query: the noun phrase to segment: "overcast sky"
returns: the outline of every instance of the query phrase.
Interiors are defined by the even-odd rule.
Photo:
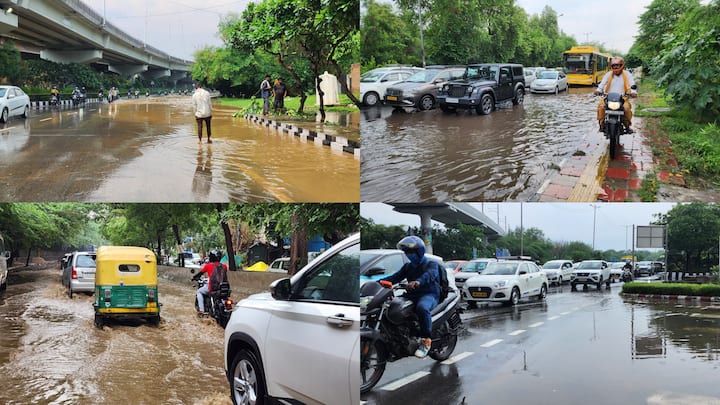
[[[107,21],[133,37],[173,56],[189,60],[193,59],[193,52],[208,46],[223,45],[217,34],[219,20],[230,12],[241,14],[250,0],[200,0],[82,0],[100,15],[105,15]]]
[[[595,209],[595,248],[600,250],[632,248],[632,225],[648,225],[654,220],[653,213],[665,213],[672,208],[674,204],[666,203],[502,203],[473,203],[472,205],[500,224],[504,228],[512,230],[521,225],[521,205],[522,207],[522,224],[524,228],[537,228],[542,230],[546,236],[555,242],[580,241],[592,246],[593,238],[593,213]],[[380,203],[361,203],[360,211],[362,217],[374,219],[375,224],[413,226],[420,227],[420,216],[398,213],[392,210],[392,206]]]

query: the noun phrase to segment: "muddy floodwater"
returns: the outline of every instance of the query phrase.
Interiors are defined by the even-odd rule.
[[[488,116],[478,116],[476,112],[463,111],[447,114],[438,109],[421,112],[408,113],[384,107],[364,109],[361,113],[361,136],[364,144],[361,168],[361,200],[366,201],[492,201],[527,200],[534,195],[546,179],[557,170],[560,163],[602,135],[597,132],[596,109],[598,98],[591,95],[592,88],[572,88],[557,95],[527,94],[523,105],[502,104]]]
[[[45,109],[33,110],[30,119],[13,118],[0,129],[0,191],[5,201],[42,201],[185,202],[220,201],[344,202],[359,200],[359,160],[349,153],[336,150],[292,136],[232,115],[236,110],[215,105],[212,122],[212,144],[198,142],[195,122],[189,97],[152,97],[111,103],[89,103],[83,108]],[[358,123],[349,122],[349,128],[357,128]],[[317,130],[317,124],[311,123],[311,130]]]
[[[98,330],[93,323],[93,296],[75,293],[71,300],[60,284],[60,269],[11,271],[8,288],[0,297],[0,404],[231,404],[228,385],[223,368],[223,329],[209,319],[197,318],[193,304],[195,290],[189,281],[190,275],[186,269],[160,267],[159,299],[162,305],[160,326],[156,327],[141,323],[113,323]],[[246,288],[233,288],[233,297],[238,300],[249,293]]]

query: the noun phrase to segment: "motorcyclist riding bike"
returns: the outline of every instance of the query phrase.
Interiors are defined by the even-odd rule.
[[[629,94],[633,98],[637,98],[637,92],[635,88],[635,83],[632,74],[624,70],[625,65],[623,57],[614,57],[611,62],[611,71],[606,73],[594,94],[596,95],[612,93]],[[627,97],[624,95],[624,119],[625,133],[631,133],[635,132],[631,129],[632,117],[632,107]],[[599,132],[605,132],[604,124],[605,118],[605,106],[604,99],[601,99],[597,108],[597,117],[599,124]]]
[[[195,281],[199,279],[203,274],[207,275],[208,280],[210,280],[216,265],[220,262],[221,256],[217,250],[212,250],[208,256],[208,263],[205,264],[197,275],[193,276],[192,280]],[[205,315],[207,310],[204,306],[205,300],[205,296],[211,293],[209,281],[197,290],[198,315]],[[227,265],[222,264],[226,271],[227,271]]]
[[[53,97],[55,97],[54,101],[56,105],[57,104],[60,102],[60,93],[57,87],[57,86],[54,85],[51,90],[50,93],[51,102],[53,101]]]
[[[77,85],[71,94],[72,99],[74,104],[78,104],[81,100],[81,97],[82,95],[78,86],[77,88]]]
[[[432,321],[431,310],[438,304],[440,295],[439,276],[439,269],[437,263],[432,260],[425,270],[425,263],[429,260],[425,255],[426,248],[423,240],[416,236],[408,236],[399,241],[396,248],[403,251],[410,262],[405,264],[395,273],[380,280],[380,284],[391,287],[407,278],[407,292],[405,297],[415,302],[415,311],[419,319],[420,329],[420,344],[415,353],[416,357],[423,358],[427,356],[432,344]]]

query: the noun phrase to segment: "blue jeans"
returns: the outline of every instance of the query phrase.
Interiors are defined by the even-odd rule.
[[[419,319],[420,327],[420,338],[431,338],[432,322],[431,310],[438,304],[438,298],[433,294],[424,294],[416,300],[415,299],[416,305],[415,311]]]
[[[204,296],[209,294],[209,290],[207,284],[197,290],[197,295],[198,307],[199,311],[204,312],[205,312],[204,303]]]

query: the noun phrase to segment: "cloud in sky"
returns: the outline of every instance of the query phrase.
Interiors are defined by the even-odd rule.
[[[230,13],[241,14],[250,1],[246,0],[233,1],[229,0],[205,0],[201,2],[186,0],[164,0],[160,1],[142,0],[82,0],[100,15],[105,15],[107,21],[133,37],[167,53],[172,56],[190,60],[194,52],[209,46],[221,46],[222,42],[218,34],[218,24],[223,17]]]

